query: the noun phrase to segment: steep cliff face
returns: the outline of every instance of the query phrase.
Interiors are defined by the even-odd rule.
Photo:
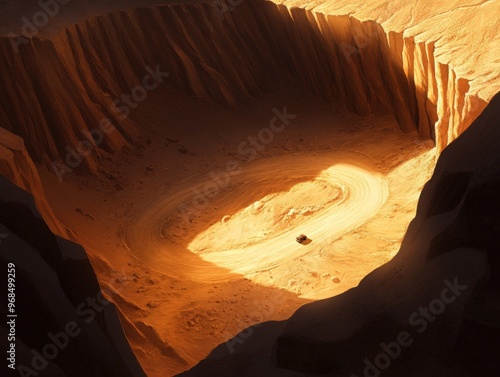
[[[486,104],[499,90],[498,75],[500,64],[497,58],[499,45],[497,37],[499,25],[496,15],[500,10],[500,3],[492,1],[456,0],[438,3],[420,2],[405,0],[389,0],[368,2],[360,0],[313,0],[305,2],[301,0],[273,0],[290,10],[296,7],[305,9],[317,18],[324,14],[330,19],[335,16],[348,15],[353,25],[376,23],[383,29],[390,48],[390,54],[398,69],[403,72],[407,79],[417,108],[418,119],[417,123],[420,134],[425,137],[434,134],[439,152],[464,131],[479,114]],[[348,50],[353,56],[360,55],[365,71],[373,71],[373,61],[366,60],[363,52],[368,50],[371,44],[377,41],[370,32],[362,27],[350,28],[352,35]],[[470,48],[478,53],[471,53]]]
[[[379,113],[393,113],[404,131],[417,128],[422,137],[434,139],[440,151],[459,135],[482,110],[487,100],[470,91],[469,81],[475,77],[461,77],[449,66],[440,62],[435,55],[435,41],[418,41],[399,32],[386,30],[375,21],[360,22],[353,17],[329,14],[260,1],[243,2],[233,9],[223,9],[210,3],[167,5],[139,8],[91,17],[47,37],[34,37],[21,43],[6,37],[0,38],[0,72],[2,83],[0,87],[0,121],[5,128],[26,140],[28,150],[36,162],[44,162],[48,167],[55,161],[64,163],[70,168],[81,161],[88,170],[95,171],[102,149],[114,153],[130,143],[141,132],[128,113],[137,103],[127,105],[123,95],[147,96],[144,80],[150,70],[170,73],[168,77],[160,77],[161,85],[173,85],[196,96],[204,96],[232,106],[269,88],[275,77],[282,76],[299,82],[307,89],[329,101],[342,104],[358,114]]]
[[[118,128],[118,132],[107,133],[100,147],[112,151],[126,144],[126,140],[136,134],[130,122],[116,122],[114,117],[106,110],[106,94],[93,80],[92,75],[76,74],[76,63],[65,61],[70,50],[66,48],[61,52],[53,41],[34,38],[26,45],[19,46],[19,53],[8,39],[0,39],[0,49],[2,56],[0,71],[2,75],[0,117],[3,127],[21,137],[26,141],[29,152],[37,162],[43,161],[50,167],[52,161],[64,161],[69,149],[77,149],[81,140],[90,142],[93,147],[97,144],[89,135],[92,129],[105,129],[108,125],[102,121],[107,118]],[[95,163],[91,157],[82,159],[89,169],[95,169]]]
[[[272,25],[277,47],[286,58],[286,65],[292,77],[298,78],[310,91],[344,104],[352,111],[361,115],[372,113],[393,113],[403,131],[417,129],[422,138],[433,139],[440,151],[464,131],[484,108],[487,102],[470,92],[468,80],[457,75],[449,65],[441,63],[435,56],[435,42],[416,41],[414,37],[405,37],[403,33],[386,30],[374,21],[360,21],[350,16],[338,16],[297,8],[288,8],[284,5],[268,5],[267,20]],[[280,27],[275,26],[280,22]]]

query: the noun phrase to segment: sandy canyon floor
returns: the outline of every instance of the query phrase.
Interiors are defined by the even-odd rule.
[[[359,117],[343,111],[287,84],[277,86],[261,97],[232,108],[193,98],[165,88],[150,95],[131,115],[147,135],[117,157],[103,156],[100,175],[89,175],[80,167],[66,174],[61,184],[49,170],[42,170],[41,174],[48,198],[56,214],[67,227],[72,229],[89,254],[102,286],[108,297],[118,305],[127,335],[146,373],[151,377],[173,375],[195,365],[214,348],[249,326],[265,321],[286,319],[305,302],[334,296],[357,285],[366,274],[390,260],[397,252],[408,224],[414,216],[418,197],[434,166],[436,155],[432,142],[420,140],[415,134],[403,134],[390,116]],[[290,115],[285,124],[276,117],[285,107]],[[303,232],[310,238],[303,244],[297,243],[294,238]],[[238,344],[229,345],[237,351]]]

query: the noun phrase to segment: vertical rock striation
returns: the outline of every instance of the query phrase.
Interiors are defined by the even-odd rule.
[[[210,4],[203,3],[154,6],[114,12],[89,18],[44,39],[31,38],[28,44],[18,45],[19,53],[10,39],[0,36],[0,122],[3,127],[23,138],[34,161],[49,165],[54,161],[64,162],[70,150],[80,153],[79,142],[86,141],[96,148],[97,153],[83,153],[83,166],[92,171],[96,170],[101,150],[116,152],[129,143],[140,133],[139,128],[130,118],[123,118],[112,102],[141,84],[148,66],[170,72],[168,83],[189,93],[233,105],[268,89],[277,75],[295,80],[323,99],[342,104],[357,114],[392,113],[404,131],[417,129],[422,137],[434,139],[440,151],[466,129],[485,106],[487,100],[470,93],[468,79],[457,75],[449,65],[440,63],[435,56],[435,42],[415,40],[400,33],[384,29],[375,21],[360,22],[353,17],[330,15],[259,0],[239,4],[234,10],[224,12]],[[117,129],[104,135],[104,141],[97,143],[88,132],[100,127],[105,119]]]

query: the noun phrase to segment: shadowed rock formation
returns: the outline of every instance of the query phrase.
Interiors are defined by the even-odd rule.
[[[136,377],[145,376],[124,336],[117,311],[113,304],[103,298],[95,274],[83,249],[78,245],[55,236],[41,218],[30,195],[16,187],[5,178],[0,175],[0,264],[6,281],[6,270],[15,264],[15,271],[16,357],[17,371],[9,370],[14,375],[35,375],[47,377],[110,377]],[[0,327],[1,338],[7,339],[8,327],[4,321]],[[6,294],[0,298],[1,307],[7,308]]]
[[[34,199],[38,210],[51,230],[56,234],[62,237],[71,238],[72,234],[70,230],[66,229],[55,216],[45,196],[41,181],[36,167],[28,153],[21,138],[0,127],[0,172],[13,183],[24,190],[32,193]]]

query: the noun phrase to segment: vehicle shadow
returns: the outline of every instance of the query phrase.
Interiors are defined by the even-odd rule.
[[[301,245],[307,245],[311,243],[313,241],[309,238],[306,239],[306,240],[301,243]]]

